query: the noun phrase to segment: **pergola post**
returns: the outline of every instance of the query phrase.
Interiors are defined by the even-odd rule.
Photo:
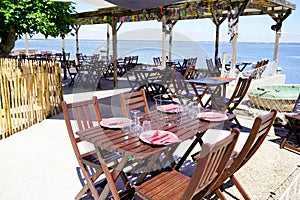
[[[109,60],[110,58],[109,59],[110,47],[110,27],[108,23],[107,25],[107,40],[106,55],[106,59]]]
[[[67,61],[66,60],[66,59],[65,52],[66,54],[65,49],[65,40],[66,39],[62,38],[62,49],[63,61]],[[65,80],[67,80],[67,68],[65,67],[67,67],[65,62],[64,62],[63,67],[63,75],[64,73],[63,78]]]
[[[276,30],[275,44],[274,49],[273,62],[272,71],[272,75],[275,75],[276,73],[277,66],[278,60],[278,50],[279,40],[281,36],[281,30],[280,28],[277,32]]]
[[[79,33],[80,25],[75,25],[74,30],[75,28],[75,46],[76,44],[75,50],[77,51],[75,51],[77,55],[79,52]]]
[[[215,50],[214,59],[215,57],[214,61],[216,61],[218,59],[219,43],[219,39],[220,25],[225,21],[226,17],[219,17],[218,14],[217,10],[214,7],[212,10],[211,8],[212,20],[216,27],[215,44]]]
[[[275,31],[276,31],[275,43],[274,50],[273,62],[272,71],[272,75],[275,75],[277,70],[278,56],[278,52],[279,40],[281,36],[281,29],[283,21],[291,14],[291,9],[288,9],[286,13],[283,15],[279,15],[276,17],[275,15],[271,15],[272,19],[276,22],[276,24],[271,26],[271,29]]]
[[[241,5],[241,6],[238,4],[234,4],[232,9],[231,9],[228,18],[229,16],[229,22],[228,26],[231,37],[230,41],[232,42],[231,55],[231,62],[229,76],[232,77],[236,77],[236,54],[237,43],[238,33],[238,25],[239,17],[243,12],[247,6],[250,2],[250,0],[245,0]]]
[[[173,50],[172,46],[172,42],[173,38],[172,30],[175,25],[177,22],[177,20],[173,21],[173,22],[169,19],[166,23],[168,24],[168,28],[169,28],[167,32],[169,35],[169,58],[168,56],[170,62],[172,59],[172,48]],[[170,23],[167,23],[168,22]]]
[[[113,50],[113,61],[114,77],[114,88],[116,88],[118,83],[117,76],[117,22],[114,20],[112,20],[111,24],[112,30],[112,34]]]
[[[164,14],[162,17],[162,65],[165,66],[166,62],[166,17]]]

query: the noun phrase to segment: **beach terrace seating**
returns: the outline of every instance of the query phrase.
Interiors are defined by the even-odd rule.
[[[221,72],[218,66],[213,63],[213,59],[211,58],[207,58],[206,61],[207,66],[210,76],[215,77],[219,77],[221,76]]]
[[[89,192],[91,192],[94,199],[98,199],[99,195],[97,190],[95,184],[101,174],[103,174],[103,170],[98,159],[96,152],[93,148],[82,148],[82,141],[76,134],[77,131],[81,131],[86,129],[90,129],[94,127],[97,127],[102,119],[98,102],[96,95],[92,99],[70,103],[68,103],[65,101],[62,102],[63,114],[71,144],[82,174],[84,178],[85,182],[82,188],[76,196],[75,199],[81,199],[81,197]],[[101,153],[105,161],[108,165],[112,167],[118,163],[119,155],[113,152],[109,152],[104,149]],[[120,177],[125,178],[125,176],[122,172]]]
[[[216,191],[217,196],[221,199],[226,199],[222,192],[222,188],[220,188],[226,180],[230,179],[234,185],[242,195],[244,199],[250,200],[251,199],[244,189],[241,184],[236,177],[235,174],[238,171],[253,157],[264,141],[273,125],[277,112],[276,110],[272,110],[267,114],[260,117],[256,117],[252,126],[250,133],[246,132],[240,132],[240,134],[236,145],[234,149],[234,152],[231,156],[231,158],[227,164],[225,169],[218,180],[215,183],[210,192]],[[220,130],[213,130],[211,129],[207,131],[206,135],[203,139],[203,143],[214,143],[216,139],[220,140],[230,134],[230,131]],[[193,155],[194,160],[199,159],[200,155],[198,154]]]
[[[269,60],[260,60],[262,61],[257,61],[256,65],[255,65],[254,69],[247,71],[243,72],[242,75],[246,77],[251,77],[253,79],[259,79],[263,76],[262,75],[267,67],[269,62]]]
[[[166,170],[151,178],[143,182],[142,184],[134,186],[136,191],[137,195],[144,199],[160,200],[181,199],[202,199],[206,195],[207,195],[211,188],[222,174],[225,167],[229,159],[238,138],[239,132],[237,129],[233,129],[231,134],[227,137],[220,141],[212,145],[208,144],[203,144],[201,152],[195,169],[192,177],[185,175],[179,171],[175,170]]]
[[[212,95],[211,98],[211,104],[212,108],[218,110],[223,111],[227,110],[229,113],[233,113],[233,112],[242,101],[247,93],[251,83],[252,79],[251,77],[247,78],[244,78],[240,77],[232,94],[230,98],[216,96]],[[240,128],[242,127],[236,117],[234,119]]]
[[[132,110],[137,109],[142,110],[143,113],[149,113],[150,110],[149,109],[147,101],[146,94],[144,89],[140,89],[140,90],[134,92],[122,93],[119,94],[120,101],[122,109],[123,116],[128,118],[129,117],[130,117],[129,111]]]
[[[287,142],[291,135],[294,134],[296,139],[298,143],[299,146],[300,144],[300,135],[299,137],[300,129],[300,93],[299,95],[294,106],[292,113],[288,114],[285,115],[285,117],[288,121],[287,125],[288,125],[289,130],[285,137],[283,139],[280,145],[280,148],[287,148],[293,150],[297,152],[300,152],[300,148],[298,148],[294,145],[290,144]]]
[[[153,62],[155,66],[161,66],[162,64],[160,57],[153,57]]]

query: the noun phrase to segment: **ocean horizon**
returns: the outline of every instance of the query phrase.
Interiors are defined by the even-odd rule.
[[[215,45],[215,41],[173,41],[172,46],[172,59],[179,59],[191,57],[197,57],[197,68],[206,68],[205,58],[214,58]],[[119,57],[138,55],[140,63],[153,63],[152,58],[161,56],[162,43],[158,40],[118,40],[117,46],[118,56]],[[278,50],[278,59],[277,66],[283,70],[279,73],[286,74],[286,84],[300,84],[300,80],[298,77],[298,66],[300,62],[300,43],[294,42],[280,42]],[[237,53],[236,58],[237,62],[250,62],[254,64],[258,61],[268,59],[272,65],[274,54],[274,48],[275,44],[271,42],[238,42],[237,47]],[[36,49],[38,52],[43,51],[50,50],[54,52],[62,52],[62,39],[28,39],[28,49]],[[102,51],[106,49],[106,40],[88,39],[79,39],[79,51],[84,55],[89,55],[98,54],[107,55]],[[222,54],[226,52],[226,62],[229,62],[231,51],[231,42],[219,42],[219,57],[222,57]],[[75,39],[65,39],[65,51],[71,53],[71,59],[75,59],[76,49]],[[17,40],[14,49],[25,49],[25,44],[24,40]],[[166,42],[166,55],[168,55],[168,42]],[[112,42],[110,42],[110,54],[112,54]]]

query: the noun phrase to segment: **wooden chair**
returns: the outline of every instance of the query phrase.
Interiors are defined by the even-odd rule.
[[[160,57],[153,57],[153,62],[155,66],[161,66],[162,64]]]
[[[220,97],[219,97],[212,95],[211,100],[212,103],[211,104],[213,109],[224,111],[227,109],[229,113],[233,113],[233,112],[242,101],[245,96],[246,95],[251,83],[252,79],[251,77],[247,78],[242,78],[241,76],[238,80],[237,84],[230,98]],[[235,122],[237,123],[240,128],[242,128],[242,127],[237,119],[238,118],[234,118]]]
[[[271,128],[275,119],[277,112],[276,110],[272,110],[271,112],[261,117],[256,117],[251,130],[249,134],[243,135],[246,134],[241,132],[235,149],[234,148],[235,153],[233,154],[224,171],[219,178],[212,188],[210,192],[215,191],[220,199],[226,199],[219,188],[225,181],[229,178],[237,188],[244,198],[248,200],[250,198],[237,179],[234,174],[246,164],[256,152],[259,148],[265,139]],[[220,131],[216,134],[223,133]],[[215,134],[213,137],[217,137]],[[257,166],[258,168],[261,166]]]
[[[98,126],[101,120],[100,109],[98,103],[97,97],[95,96],[90,100],[88,100],[71,103],[66,103],[64,100],[62,103],[64,118],[72,146],[81,171],[85,179],[86,183],[80,191],[76,196],[75,199],[79,199],[85,194],[90,191],[95,199],[99,198],[98,192],[94,185],[95,182],[98,178],[103,172],[95,150],[88,151],[87,148],[80,148],[81,139],[74,134],[78,131]],[[116,161],[121,157],[117,154],[104,151],[100,153],[102,153],[105,159],[106,163],[111,163],[110,166],[118,162]],[[95,170],[95,173],[91,175],[88,170],[92,168]],[[75,122],[73,124],[72,121],[74,117]],[[121,178],[124,178],[123,174]]]
[[[129,110],[138,109],[143,111],[145,113],[149,113],[149,109],[146,96],[145,91],[142,87],[140,90],[134,92],[124,93],[120,93],[119,96],[122,109],[123,116],[129,118],[130,118]]]
[[[154,96],[156,95],[163,94],[167,94],[168,92],[167,88],[163,85],[158,83],[148,83],[150,84],[146,84],[141,86],[136,90],[139,90],[144,89],[145,91],[145,95],[146,93],[147,99],[148,99],[152,101],[154,101]]]
[[[69,84],[69,86],[74,85],[75,81],[75,79],[80,69],[80,66],[75,64],[75,60],[68,60],[70,61],[65,61],[67,70],[69,74],[71,80]]]
[[[186,80],[189,80],[194,78],[195,69],[195,65],[191,65],[187,66],[183,76]]]
[[[220,69],[215,65],[214,64],[212,58],[208,58],[210,59],[206,59],[206,61],[207,67],[209,72],[212,77],[220,77],[221,73]]]
[[[138,196],[142,197],[144,199],[162,200],[181,199],[196,199],[192,198],[197,194],[197,199],[200,199],[204,197],[222,173],[227,163],[234,148],[236,142],[238,138],[239,132],[237,129],[234,129],[231,135],[227,137],[213,145],[207,144],[203,144],[200,158],[197,161],[197,165],[193,174],[191,178],[183,174],[176,170],[167,171],[163,172],[158,175],[151,178],[147,180],[140,185],[133,186],[135,189]]]
[[[294,134],[299,144],[300,144],[300,138],[298,134],[300,133],[300,93],[299,95],[294,106],[293,110],[291,114],[286,114],[285,117],[288,121],[288,126],[289,130],[285,137],[283,139],[280,145],[280,148],[284,148],[285,147],[293,150],[297,152],[300,152],[300,149],[294,146],[287,143],[289,137],[293,134]]]
[[[185,81],[186,79],[184,78],[180,72],[175,71],[171,76],[171,80],[170,85],[168,89],[168,93],[172,94],[173,95],[179,95],[184,96],[192,100],[197,98],[196,94],[190,91],[193,91],[193,89],[191,85]]]

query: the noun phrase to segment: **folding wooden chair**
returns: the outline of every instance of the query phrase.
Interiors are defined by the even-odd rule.
[[[207,67],[209,72],[212,77],[220,77],[221,73],[220,69],[215,65],[214,64],[212,58],[208,58],[210,59],[206,59],[206,61]]]
[[[129,118],[130,116],[129,111],[134,109],[138,109],[143,111],[145,113],[149,113],[149,109],[146,96],[145,91],[142,87],[140,90],[134,92],[124,93],[120,93],[119,96],[122,109],[123,116]]]
[[[227,109],[229,113],[233,113],[233,112],[242,101],[245,96],[246,95],[251,83],[252,79],[251,77],[247,78],[244,78],[240,77],[236,85],[235,89],[232,94],[230,98],[221,97],[212,95],[211,100],[212,103],[211,104],[213,109],[224,111]],[[235,122],[238,124],[239,128],[243,128],[242,127],[237,119],[238,118],[234,118]]]
[[[299,144],[300,144],[300,139],[299,135],[300,131],[300,93],[299,95],[294,106],[293,110],[291,114],[286,114],[285,117],[288,121],[288,125],[290,129],[282,141],[280,145],[280,148],[284,148],[285,147],[293,150],[297,152],[300,152],[300,149],[292,145],[287,143],[288,140],[291,135],[294,134]]]
[[[71,103],[62,102],[63,113],[69,136],[75,155],[86,183],[80,191],[76,196],[75,199],[79,199],[85,194],[90,191],[95,199],[99,199],[99,195],[94,183],[103,172],[95,150],[90,150],[90,151],[85,148],[80,148],[80,142],[82,145],[80,138],[76,136],[75,132],[82,130],[98,126],[101,120],[100,109],[98,103],[97,97],[95,96],[90,100],[88,100]],[[105,151],[100,153],[102,153],[107,163],[111,163],[110,166],[114,165],[120,157],[118,154]],[[89,171],[90,167],[95,170],[95,174],[90,174]],[[123,174],[121,178],[124,178]],[[74,121],[71,120],[74,119]]]
[[[188,65],[186,68],[186,69],[183,76],[186,80],[189,80],[194,78],[195,69],[195,65]]]
[[[183,77],[181,73],[175,71],[171,76],[170,87],[169,85],[168,93],[172,94],[173,95],[180,95],[192,100],[196,98],[197,98],[196,94],[190,91],[193,91],[192,86],[188,83],[187,83],[185,78]]]
[[[219,188],[229,177],[233,183],[237,188],[244,198],[245,199],[250,199],[246,192],[235,176],[234,174],[247,163],[256,152],[259,148],[265,139],[271,128],[275,119],[277,112],[276,110],[272,110],[271,112],[261,117],[256,117],[251,130],[249,134],[243,135],[246,133],[240,133],[240,134],[235,150],[234,148],[235,153],[233,153],[231,158],[228,163],[224,171],[219,178],[212,188],[210,192],[215,191],[220,199],[226,199],[222,192]],[[220,137],[218,138],[226,137],[229,131],[224,132],[219,130],[213,137]],[[225,134],[225,136],[221,136],[220,134]]]
[[[200,158],[197,161],[197,165],[193,174],[191,178],[183,174],[176,170],[166,171],[159,174],[145,181],[141,184],[134,187],[138,196],[142,197],[144,199],[170,200],[173,199],[194,199],[196,198],[192,198],[197,194],[197,199],[200,199],[204,197],[222,173],[233,151],[235,145],[238,138],[239,132],[237,129],[233,129],[231,135],[227,137],[213,145],[207,144],[203,144]]]
[[[161,66],[162,64],[160,57],[153,57],[153,62],[155,66]]]
[[[80,69],[79,65],[77,65],[75,64],[75,60],[69,61],[71,60],[64,62],[66,63],[66,67],[68,72],[71,79],[70,84],[69,82],[69,86],[74,85],[75,81],[75,77],[76,77]]]

